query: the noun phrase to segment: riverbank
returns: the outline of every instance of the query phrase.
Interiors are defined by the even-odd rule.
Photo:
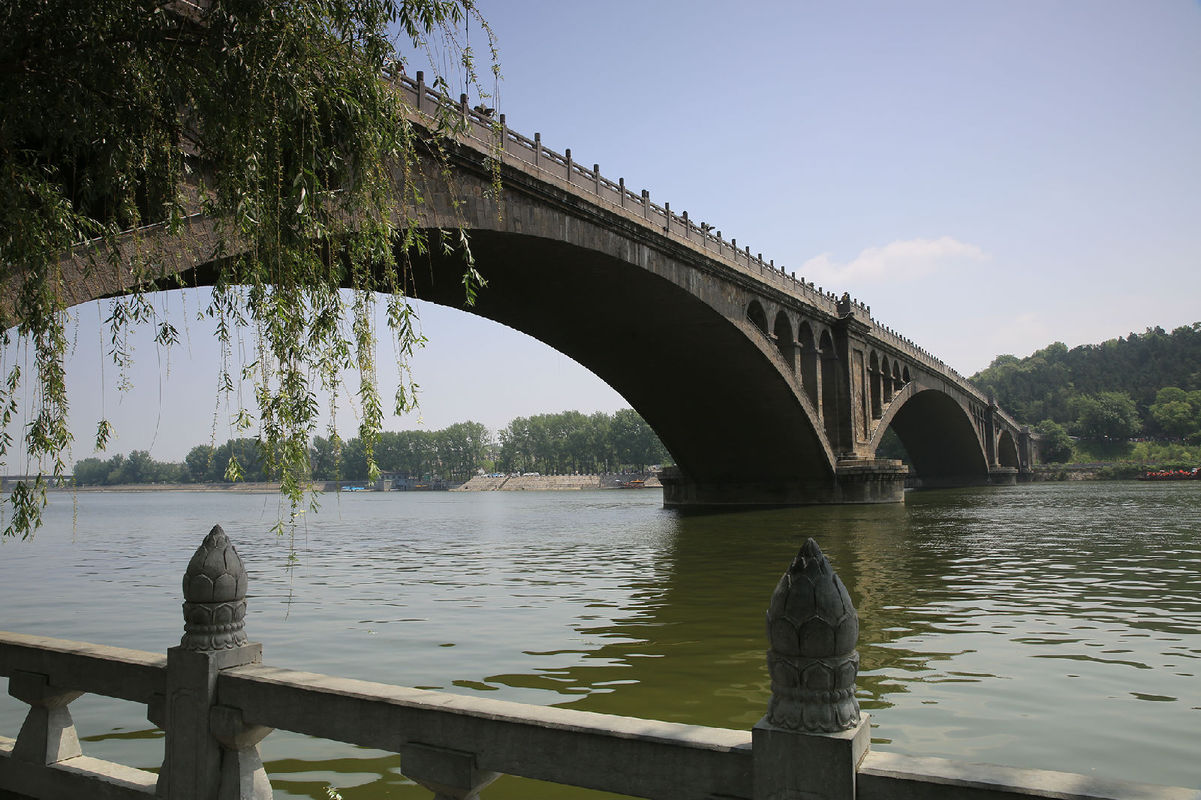
[[[249,493],[278,493],[281,485],[277,482],[238,482],[234,483],[166,483],[144,484],[124,484],[81,486],[49,487],[48,491],[99,493],[104,492],[222,492]]]
[[[1148,474],[1177,469],[1177,467],[1164,467],[1156,465],[1117,462],[1113,463],[1040,464],[1035,466],[1028,480],[1032,482],[1097,481],[1115,481],[1144,479]]]
[[[663,488],[655,474],[641,473],[607,473],[603,474],[569,475],[518,475],[476,476],[460,486],[449,490],[456,492],[516,491],[573,491],[607,489]]]
[[[650,488],[658,489],[663,487],[655,475],[643,473],[614,473],[599,475],[511,476],[475,476],[466,483],[447,489],[452,492],[511,491],[571,491],[609,489]],[[49,487],[48,491],[59,492],[101,493],[109,492],[118,493],[138,492],[149,493],[173,492],[261,494],[274,494],[280,491],[279,482],[238,482],[234,483],[168,483]],[[364,481],[354,482],[327,482],[315,487],[323,493],[346,491],[348,486],[364,487]]]

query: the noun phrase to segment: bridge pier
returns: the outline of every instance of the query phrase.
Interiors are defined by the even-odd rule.
[[[1019,469],[1016,467],[994,466],[989,469],[989,483],[992,485],[1000,485],[1010,486],[1018,484]]]
[[[792,480],[754,479],[735,481],[711,481],[695,480],[675,467],[666,468],[658,477],[663,486],[664,507],[687,508],[889,503],[904,502],[903,492],[908,469],[901,461],[885,459],[855,459],[839,462],[832,480]]]

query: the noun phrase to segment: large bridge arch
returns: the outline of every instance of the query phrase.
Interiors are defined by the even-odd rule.
[[[834,472],[834,456],[818,432],[817,414],[808,398],[798,391],[785,356],[754,314],[742,310],[757,306],[735,302],[722,310],[664,276],[612,254],[571,242],[507,231],[474,229],[470,237],[476,266],[488,284],[468,311],[528,334],[582,364],[620,393],[657,433],[681,470],[698,482],[734,486],[746,482],[830,482]],[[416,298],[462,309],[461,264],[455,256],[431,255],[413,275]]]
[[[911,383],[905,385],[892,400],[886,413],[879,421],[872,440],[872,450],[878,447],[886,429],[890,427],[900,440],[909,456],[913,482],[923,488],[989,482],[988,459],[971,414],[958,400],[942,390]]]

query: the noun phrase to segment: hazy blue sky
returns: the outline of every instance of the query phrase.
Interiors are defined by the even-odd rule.
[[[1067,0],[815,2],[607,1],[603,3],[479,0],[498,38],[502,75],[496,104],[511,126],[604,171],[702,221],[827,288],[854,295],[872,307],[873,315],[969,375],[1000,353],[1025,355],[1054,340],[1074,345],[1201,320],[1201,10],[1197,0]],[[424,326],[432,341],[416,363],[424,416],[389,420],[390,428],[441,427],[470,417],[496,429],[514,416],[573,408],[613,410],[626,404],[612,390],[568,359],[515,332],[454,311],[423,307]],[[166,357],[142,341],[132,392],[120,396],[110,367],[99,389],[97,308],[82,308],[79,354],[71,368],[77,458],[87,456],[101,401],[119,430],[110,452],[149,447],[157,458],[178,458],[213,431],[217,363],[210,332],[189,322],[190,344],[170,354],[171,372],[160,369]],[[231,433],[218,413],[215,436],[221,442]]]

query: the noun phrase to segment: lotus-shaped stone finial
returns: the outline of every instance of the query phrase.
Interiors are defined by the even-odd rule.
[[[247,575],[242,561],[223,529],[217,524],[206,537],[190,561],[183,579],[185,633],[181,641],[181,647],[193,650],[215,650],[226,649],[246,644],[247,640],[244,630],[244,619],[246,608]]]
[[[859,656],[855,650],[858,634],[858,617],[845,587],[814,540],[809,538],[775,588],[767,614],[768,660],[772,689],[767,721],[778,727],[811,732],[832,732],[853,728],[859,721],[859,706],[854,695]]]

